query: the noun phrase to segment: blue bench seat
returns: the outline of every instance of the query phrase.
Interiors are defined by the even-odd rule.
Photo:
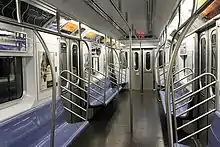
[[[109,79],[109,77],[106,82],[106,97],[104,101],[104,89],[101,88],[94,84],[91,84],[90,87],[91,88],[90,91],[90,95],[93,95],[89,97],[89,103],[91,107],[95,107],[104,105],[108,105],[115,97],[122,88],[123,87],[111,87],[111,83]],[[104,87],[102,82],[97,82],[96,84],[101,85],[99,86]],[[94,92],[97,91],[98,93]],[[103,96],[99,95],[102,94]],[[93,91],[94,90],[96,91]],[[99,93],[101,94],[98,94]]]
[[[189,146],[181,144],[176,143],[175,142],[174,147],[189,147]]]
[[[184,105],[184,104],[188,102],[189,102],[190,99],[191,98],[187,99],[177,104],[176,103],[176,108],[179,108],[177,109],[176,110],[176,116],[177,116],[188,109],[189,105],[190,104]],[[165,91],[159,91],[159,92],[161,99],[163,107],[165,113],[166,115],[166,102],[165,95]],[[189,91],[185,88],[181,90],[180,90],[175,93],[175,98],[176,100],[187,93],[189,93]],[[170,94],[170,99],[171,107],[172,115],[173,113],[172,97],[172,94]],[[184,118],[188,116],[188,113],[184,113],[186,114],[182,114],[180,117],[180,118]]]
[[[211,128],[209,130],[208,135],[209,133],[208,138],[208,147],[220,147],[220,112],[216,111],[213,116],[212,122],[211,124]]]
[[[16,116],[0,123],[0,146],[3,147],[48,147],[50,144],[51,117],[51,109],[52,105],[50,100],[50,102],[27,111]],[[70,124],[66,122],[66,118],[65,113],[61,99],[57,99],[56,103],[57,105],[56,110],[55,133],[55,147],[68,146],[88,125],[88,121],[86,121]]]

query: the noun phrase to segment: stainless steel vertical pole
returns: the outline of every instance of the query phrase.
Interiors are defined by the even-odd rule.
[[[143,92],[143,80],[142,82],[143,78],[142,79],[143,75],[143,55],[141,44],[142,46],[141,42],[140,40],[140,54],[141,58],[140,56],[141,62],[140,66],[141,64],[140,68],[141,67],[142,70],[139,70],[140,73],[141,71],[140,75],[142,75],[138,77],[140,77],[141,85],[141,89],[140,90],[142,94]],[[138,60],[138,62],[139,62],[139,61]]]
[[[57,11],[56,13],[57,27],[57,32],[60,33],[61,33],[60,28],[60,12]]]
[[[106,45],[107,47],[107,35],[105,35],[105,43],[104,41],[105,49],[105,61],[104,66],[106,67],[105,72],[105,81],[104,94],[104,104],[106,100],[106,94],[107,90],[106,89],[107,83],[108,69],[108,51]]]
[[[49,50],[47,46],[42,37],[38,31],[34,30],[34,32],[37,37],[42,45],[42,46],[45,51],[46,56],[48,59],[49,63],[52,76],[53,87],[52,88],[52,109],[51,114],[52,112],[51,124],[51,128],[50,143],[50,147],[54,147],[54,141],[55,127],[55,123],[56,113],[55,115],[56,107],[56,81],[55,68],[52,61]]]
[[[79,23],[79,35],[80,39],[82,39],[82,35],[81,28],[82,23],[80,21]]]
[[[20,5],[21,7],[20,3],[21,5],[20,0],[16,0],[16,14],[18,22],[19,23],[21,23],[22,22],[21,17],[21,8]]]
[[[133,109],[132,94],[132,81],[131,83],[132,79],[131,81],[132,76],[131,78],[132,63],[132,30],[130,30],[129,37],[129,55],[130,61],[129,59],[130,64],[129,79],[130,83],[129,86],[130,84],[129,89],[130,93],[129,97],[130,109],[130,132],[133,133]]]

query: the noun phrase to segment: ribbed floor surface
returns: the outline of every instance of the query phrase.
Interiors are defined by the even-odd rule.
[[[92,120],[90,125],[88,129],[73,143],[71,147],[164,147],[163,139],[162,134],[160,123],[156,94],[152,91],[146,91],[143,95],[139,92],[132,92],[133,112],[133,133],[130,133],[129,124],[129,91],[122,91],[116,101],[107,107],[102,109],[100,113]]]

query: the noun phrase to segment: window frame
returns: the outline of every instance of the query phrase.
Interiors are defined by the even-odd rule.
[[[63,42],[66,46],[66,69],[63,69],[62,64],[64,63],[62,62],[63,63],[59,62],[59,68],[60,72],[59,70],[60,74],[63,70],[68,70],[68,45],[66,41],[62,40],[61,39],[60,44],[59,51],[60,49],[59,54],[59,60],[61,57],[61,52],[62,54],[61,49],[61,45]],[[67,81],[66,80],[66,85],[62,85],[61,81],[62,83],[62,79],[60,82],[61,85],[67,88],[68,88],[69,85]],[[65,77],[64,78],[68,79],[68,75]]]
[[[164,50],[160,50],[159,53],[158,61],[159,63],[158,62],[159,68],[163,68],[163,67],[166,62],[166,56],[164,52]]]
[[[148,51],[144,52],[144,67],[145,71],[151,71],[152,69],[152,52],[151,51]],[[147,55],[149,55],[149,64],[147,64]],[[147,65],[149,65],[149,68],[147,68]]]
[[[120,56],[121,63],[122,67],[122,69],[127,69],[128,67],[128,52],[126,51],[121,51]],[[122,58],[125,58],[123,60],[126,62],[122,63]]]
[[[71,72],[73,72],[74,63],[73,54],[73,47],[74,45],[78,48],[76,49],[77,53],[77,67],[78,65],[77,69],[77,73],[76,73],[78,77],[80,74],[80,60],[79,59],[80,55],[79,51],[80,53],[79,49],[79,45],[75,42],[73,42],[75,41],[71,42],[70,57],[70,61],[71,63],[70,64]],[[80,80],[79,78],[75,84],[77,84],[78,85],[80,81]]]
[[[140,58],[140,53],[136,51],[134,51],[133,54],[133,70],[135,71],[139,71],[140,69],[140,64],[139,66]],[[136,57],[138,58],[136,60],[135,56]],[[136,62],[137,60],[137,64],[135,64]],[[136,56],[136,55],[137,55],[138,56]],[[136,69],[136,67],[137,67],[137,68]]]
[[[20,74],[20,79],[21,77],[20,81],[21,85],[21,89],[20,93],[18,97],[12,100],[7,101],[2,103],[0,103],[0,110],[8,107],[11,105],[13,105],[17,103],[18,102],[23,99],[25,93],[24,89],[25,90],[24,75],[24,70],[23,61],[23,57],[19,56],[0,56],[1,59],[3,57],[7,58],[11,58],[11,57],[15,59],[16,58],[21,58],[19,59],[21,64],[20,67],[20,69],[19,69],[21,73]],[[18,68],[17,70],[16,68],[15,73],[17,73]],[[17,83],[16,81],[16,85],[17,87]],[[17,65],[16,67],[18,67]]]

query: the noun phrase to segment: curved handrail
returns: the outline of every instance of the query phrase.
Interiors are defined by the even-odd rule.
[[[171,113],[171,108],[169,102],[170,104],[170,84],[172,73],[172,69],[174,65],[175,59],[176,58],[180,47],[182,42],[185,37],[186,34],[200,13],[208,6],[214,1],[212,0],[208,1],[206,1],[204,5],[201,7],[182,25],[183,31],[182,31],[178,41],[175,46],[174,50],[171,57],[170,64],[169,68],[168,73],[167,79],[165,87],[165,91],[167,114],[168,129],[169,141],[169,146],[173,147],[174,143],[173,136],[172,118]],[[180,28],[177,30],[181,30],[181,26]],[[174,107],[173,109],[175,109]]]
[[[172,69],[174,65],[175,59],[178,53],[179,49],[180,46],[182,41],[180,40],[183,40],[186,33],[187,33],[194,21],[197,17],[193,16],[190,20],[188,24],[187,22],[187,25],[183,30],[181,34],[178,42],[176,46],[175,47],[175,48],[171,57],[169,69],[168,68],[167,80],[165,86],[165,93],[167,114],[168,129],[169,137],[169,141],[170,145],[169,146],[173,147],[174,143],[173,134],[172,118],[171,114],[170,97],[170,83],[172,76]],[[172,96],[173,100],[174,102],[174,96]],[[175,104],[173,109],[175,110]]]
[[[39,40],[42,45],[45,52],[47,58],[49,62],[52,78],[53,87],[52,90],[52,107],[51,116],[52,114],[51,121],[51,138],[50,136],[51,141],[50,143],[52,147],[54,146],[54,142],[55,130],[55,121],[56,113],[55,115],[56,107],[56,82],[55,67],[53,65],[52,58],[51,58],[49,50],[44,40],[38,31],[34,30],[33,30],[35,34]]]
[[[180,86],[175,89],[174,88],[174,92],[179,90],[182,89],[182,88],[187,86],[191,84],[195,81],[203,77],[204,76],[210,75],[208,76],[211,76],[216,82],[217,78],[211,73],[204,73],[198,76],[186,83]]]
[[[85,67],[85,69],[89,69],[87,68],[91,69],[100,74],[103,76],[104,76],[106,75],[101,72],[91,67]]]
[[[172,74],[174,75],[174,76],[182,72],[185,72],[185,70],[190,70],[192,74],[193,72],[194,71],[190,68],[188,67],[184,67],[186,68],[183,68],[180,70]]]

